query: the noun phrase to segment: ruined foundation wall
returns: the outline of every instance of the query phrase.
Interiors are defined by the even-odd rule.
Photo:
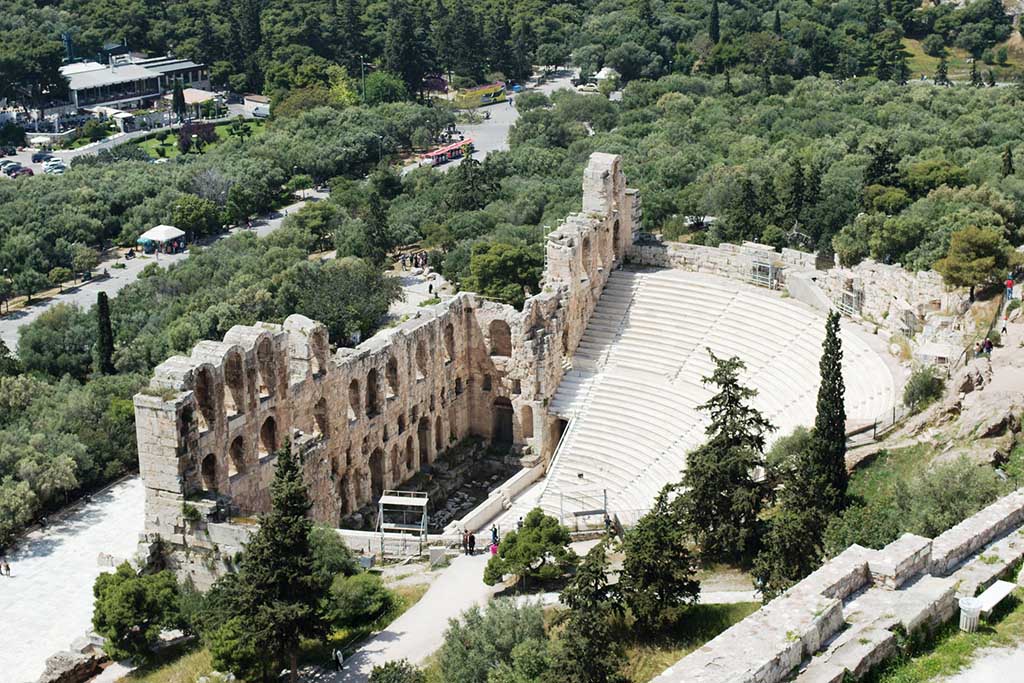
[[[999,500],[933,540],[907,533],[881,550],[851,546],[771,602],[682,659],[653,680],[657,683],[762,683],[860,680],[873,668],[896,652],[897,638],[936,628],[956,614],[957,598],[975,596],[999,578],[1011,575],[1024,560],[1024,488]]]
[[[218,551],[219,545],[209,539],[209,525],[227,514],[249,518],[269,509],[269,485],[274,475],[274,453],[288,437],[301,457],[316,520],[334,525],[390,488],[396,488],[458,440],[470,435],[511,444],[529,456],[549,457],[556,441],[557,422],[545,413],[561,379],[564,362],[578,343],[612,269],[619,267],[639,216],[639,197],[626,189],[617,155],[593,154],[583,179],[583,212],[571,215],[549,237],[541,292],[527,300],[522,311],[466,292],[426,309],[396,328],[383,331],[354,348],[341,348],[332,354],[325,327],[297,314],[280,323],[233,327],[222,341],[200,341],[188,356],[174,356],[157,367],[149,385],[134,398],[140,469],[146,489],[146,533],[150,541],[159,536],[173,547]]]

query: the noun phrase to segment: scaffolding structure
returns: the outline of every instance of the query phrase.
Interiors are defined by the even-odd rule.
[[[379,500],[376,531],[380,534],[382,554],[384,553],[386,534],[399,534],[403,536],[399,545],[405,547],[405,537],[413,535],[419,547],[418,553],[422,553],[428,542],[428,494],[421,492],[385,490]]]

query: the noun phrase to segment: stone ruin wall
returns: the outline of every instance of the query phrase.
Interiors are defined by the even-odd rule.
[[[766,263],[783,270],[798,271],[814,270],[816,259],[814,254],[787,248],[777,253],[772,247],[752,242],[745,242],[741,244],[723,243],[716,247],[678,242],[639,241],[629,247],[626,258],[631,264],[683,270],[711,274],[749,282],[752,268],[755,263]]]
[[[545,407],[561,379],[564,361],[577,346],[611,271],[620,265],[639,218],[639,201],[634,191],[626,191],[618,156],[595,153],[583,177],[583,212],[569,216],[549,237],[541,292],[525,301],[522,312],[467,292],[425,309],[395,329],[383,331],[354,348],[340,348],[332,354],[325,326],[297,314],[280,323],[233,327],[221,341],[200,341],[188,356],[174,356],[157,367],[149,385],[134,397],[141,477],[146,488],[144,554],[157,537],[170,544],[172,565],[206,585],[201,565],[213,573],[209,552],[237,548],[240,536],[221,521],[225,507],[231,515],[246,518],[268,510],[275,451],[288,437],[301,455],[315,520],[335,525],[387,489],[397,488],[451,445],[469,435],[509,441],[528,458],[550,458],[561,434],[558,420],[547,415]]]
[[[932,540],[908,533],[879,551],[852,545],[774,600],[679,661],[654,679],[654,683],[774,683],[793,680],[797,683],[843,683],[864,678],[874,667],[897,653],[902,641],[914,642],[908,636],[933,631],[957,614],[957,598],[977,596],[998,580],[1012,575],[1024,561],[1024,489],[1016,490]]]

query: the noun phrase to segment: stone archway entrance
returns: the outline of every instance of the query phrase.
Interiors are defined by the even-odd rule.
[[[417,432],[417,437],[419,449],[419,464],[422,466],[430,462],[429,457],[430,423],[428,417],[423,417],[419,420]]]
[[[495,444],[512,445],[514,438],[513,424],[514,418],[514,411],[510,400],[504,397],[500,397],[494,400],[493,409],[493,417],[492,440]]]

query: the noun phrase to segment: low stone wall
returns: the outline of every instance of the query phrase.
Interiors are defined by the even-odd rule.
[[[723,243],[716,247],[677,242],[666,242],[648,239],[631,244],[626,253],[627,261],[631,264],[675,269],[712,274],[749,282],[754,263],[768,264],[782,272],[815,270],[815,254],[784,248],[781,253],[768,246],[751,242],[740,244]]]
[[[1024,558],[1024,501],[1024,488],[1001,499],[933,540],[908,533],[879,551],[853,545],[774,600],[684,658],[654,679],[655,683],[778,683],[786,679],[802,683],[835,683],[859,679],[897,651],[897,631],[907,635],[937,627],[955,615],[958,595],[973,595],[1018,566]]]

